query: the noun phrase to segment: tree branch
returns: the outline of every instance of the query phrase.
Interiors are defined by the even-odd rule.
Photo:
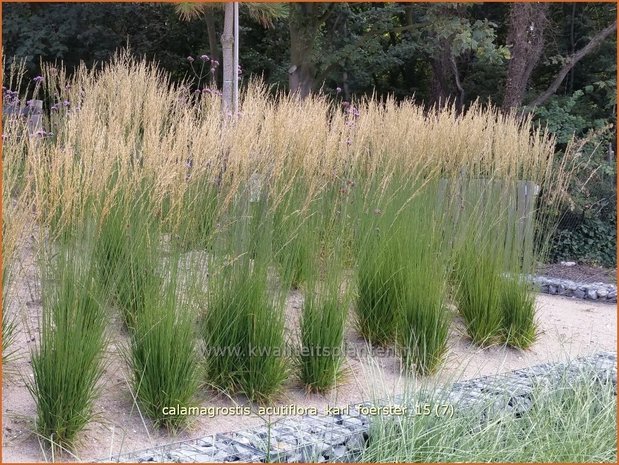
[[[543,104],[555,93],[567,75],[579,61],[595,49],[610,35],[617,29],[617,20],[615,22],[598,33],[582,48],[570,56],[553,81],[546,91],[543,92],[528,105],[530,107],[535,107]]]

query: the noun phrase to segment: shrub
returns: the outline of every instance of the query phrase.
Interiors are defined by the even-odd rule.
[[[549,252],[549,259],[553,262],[573,260],[595,265],[599,265],[612,268],[616,267],[616,239],[617,235],[616,224],[616,215],[608,215],[604,220],[597,218],[586,218],[567,228],[558,230],[551,243],[551,248]]]

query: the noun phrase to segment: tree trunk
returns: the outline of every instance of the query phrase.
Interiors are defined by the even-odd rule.
[[[597,48],[607,37],[616,31],[617,27],[617,20],[615,22],[599,32],[582,48],[569,57],[547,90],[542,93],[529,104],[533,107],[541,105],[557,91],[562,82],[568,74],[580,60]]]
[[[316,68],[314,63],[315,47],[316,38],[322,21],[320,18],[318,9],[322,7],[322,4],[302,3],[291,3],[289,16],[290,40],[291,66],[289,70],[289,85],[291,93],[297,93],[302,99],[310,94],[314,88],[314,83],[316,72]]]
[[[546,3],[513,3],[510,7],[507,43],[511,51],[511,58],[508,64],[507,76],[503,103],[502,108],[507,111],[522,105],[527,87],[531,74],[541,57],[544,46],[544,32],[547,22],[547,13],[550,5]]]
[[[216,29],[213,8],[206,8],[204,11],[205,22],[206,22],[209,45],[210,58],[219,61],[219,53],[217,41]]]
[[[224,18],[224,30],[221,38],[222,48],[223,70],[222,103],[223,114],[226,118],[231,111],[232,105],[232,90],[234,74],[233,65],[233,22],[234,18],[232,2],[225,3]]]
[[[448,41],[444,39],[440,41],[440,48],[436,55],[432,58],[431,63],[432,74],[431,79],[431,96],[430,100],[432,105],[445,106],[451,99],[453,92],[453,69],[451,53],[451,47]]]

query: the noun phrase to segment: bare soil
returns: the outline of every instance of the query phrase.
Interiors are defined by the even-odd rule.
[[[113,455],[222,432],[238,430],[276,420],[282,417],[260,418],[256,415],[238,416],[194,417],[186,430],[174,435],[154,429],[147,418],[143,418],[132,396],[128,381],[129,373],[119,353],[127,340],[119,321],[110,321],[113,343],[107,350],[108,366],[101,384],[101,394],[95,406],[97,417],[82,434],[80,444],[73,456],[51,457],[33,432],[36,406],[26,387],[25,380],[33,378],[29,354],[37,345],[38,319],[41,311],[40,286],[36,271],[33,240],[28,240],[19,251],[21,264],[17,278],[11,290],[12,304],[8,310],[19,316],[20,330],[17,343],[21,356],[4,367],[2,402],[3,437],[2,462],[36,462],[56,460],[64,461],[104,459]],[[347,354],[344,376],[339,385],[327,395],[307,394],[296,379],[290,379],[274,405],[316,406],[322,413],[327,406],[340,406],[376,398],[384,398],[398,393],[417,382],[451,381],[504,372],[548,361],[559,361],[604,350],[615,351],[617,346],[617,306],[556,296],[538,295],[537,300],[539,338],[532,348],[526,352],[499,346],[482,349],[472,345],[466,336],[461,322],[456,316],[450,332],[449,352],[443,369],[436,375],[422,379],[402,374],[398,358],[392,353],[379,353],[368,349],[351,324],[346,334]],[[242,397],[231,398],[204,388],[200,393],[200,405],[227,407],[248,404]],[[287,327],[292,337],[303,297],[294,291],[289,298]]]

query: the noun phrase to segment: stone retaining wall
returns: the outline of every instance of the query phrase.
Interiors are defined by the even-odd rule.
[[[407,402],[402,396],[382,402],[351,405],[348,412],[336,415],[322,415],[285,418],[270,425],[230,433],[218,434],[195,440],[171,444],[157,448],[114,457],[105,462],[176,462],[190,463],[203,462],[305,462],[354,461],[363,449],[369,436],[370,418],[360,413],[366,407],[385,405],[403,405]],[[586,370],[588,376],[603,384],[612,383],[616,392],[617,380],[616,353],[604,352],[579,358],[570,362],[542,364],[496,376],[490,376],[459,382],[434,393],[439,395],[444,403],[453,405],[460,409],[477,406],[482,408],[486,417],[500,412],[518,414],[526,411],[533,406],[535,387],[541,383],[551,387],[563,380],[581,375]]]
[[[595,300],[603,302],[617,303],[617,287],[611,284],[607,284],[599,282],[595,283],[581,283],[568,280],[543,276],[530,277],[535,284],[540,286],[540,292],[556,295],[560,295],[582,299]]]

